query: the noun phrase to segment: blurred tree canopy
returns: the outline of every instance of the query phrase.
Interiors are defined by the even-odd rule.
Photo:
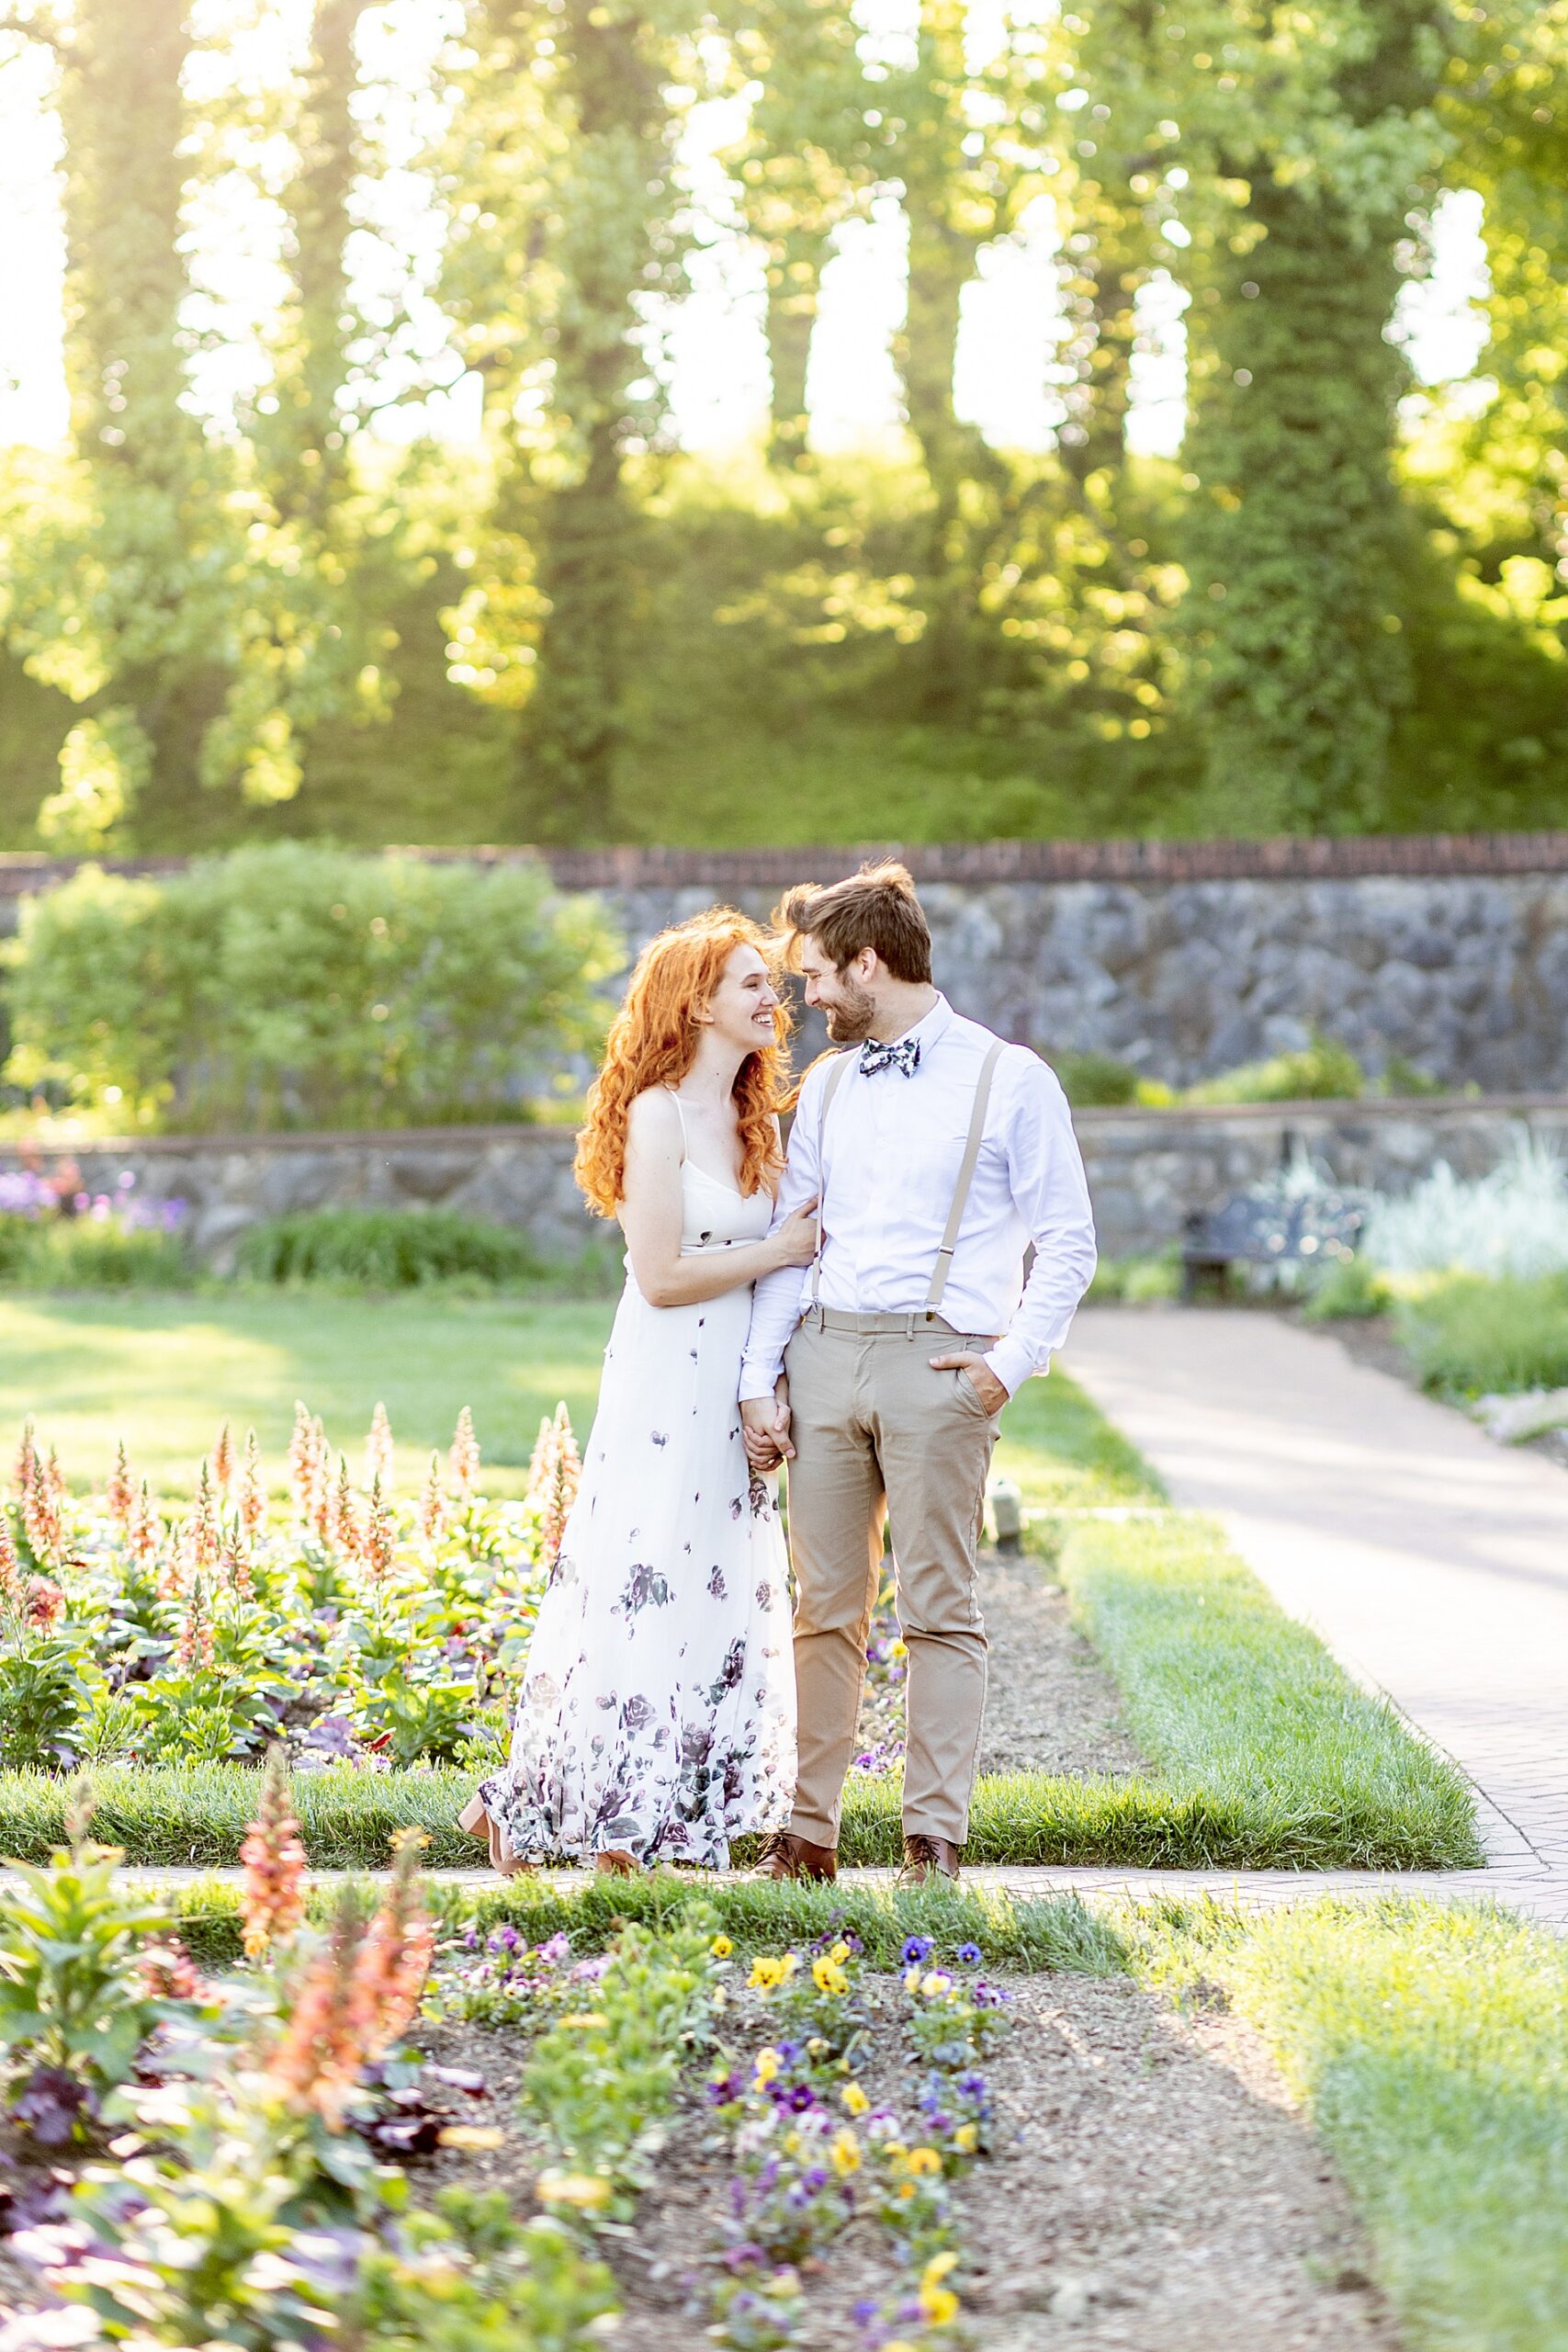
[[[900,17],[810,0],[468,0],[438,60],[413,160],[392,158],[365,94],[368,6],[319,0],[286,84],[260,94],[196,63],[224,39],[178,0],[15,0],[0,13],[0,58],[47,51],[64,146],[69,446],[0,455],[0,838],[15,846],[184,848],[307,832],[343,839],[792,841],[1137,831],[1335,831],[1568,823],[1568,0],[1094,0],[991,17],[953,0],[911,0]],[[755,449],[720,464],[673,443],[666,348],[705,226],[728,209],[756,254],[772,377],[771,411]],[[824,270],[848,231],[896,209],[908,233],[908,299],[891,354],[908,430],[875,451],[824,455],[810,437],[810,366]],[[1059,421],[1045,450],[994,447],[954,400],[961,309],[991,254],[1048,238],[1062,308],[1043,386]],[[216,418],[193,396],[193,373],[224,333],[192,300],[192,210],[236,174],[263,189],[279,224],[279,281],[258,381]],[[1480,194],[1489,281],[1480,384],[1421,392],[1391,325],[1402,286],[1427,268],[1433,209],[1452,190]],[[349,260],[378,184],[393,170],[420,174],[436,198],[440,252],[400,297],[363,301]],[[1185,310],[1189,428],[1175,459],[1131,453],[1124,428],[1156,299]],[[478,395],[479,441],[378,435],[376,414],[460,378]],[[695,107],[722,99],[739,128],[716,158],[723,196],[694,209],[682,148]],[[440,351],[412,334],[418,303],[446,321]]]

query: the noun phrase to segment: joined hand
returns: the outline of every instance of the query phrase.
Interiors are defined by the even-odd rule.
[[[785,1460],[794,1458],[795,1450],[789,1437],[791,1416],[786,1381],[781,1376],[773,1396],[743,1400],[740,1407],[743,1442],[750,1468],[761,1472],[770,1471]]]

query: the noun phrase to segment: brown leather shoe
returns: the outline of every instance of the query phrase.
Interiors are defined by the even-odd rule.
[[[795,1879],[831,1882],[837,1875],[837,1849],[808,1841],[786,1830],[770,1834],[757,1867],[748,1875],[775,1880]]]
[[[934,1874],[954,1884],[960,1874],[960,1849],[951,1840],[918,1833],[905,1835],[903,1865],[898,1873],[898,1883],[916,1886],[926,1883]]]

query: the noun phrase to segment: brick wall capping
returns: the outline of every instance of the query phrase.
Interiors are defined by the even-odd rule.
[[[387,853],[440,862],[493,865],[540,861],[562,888],[619,891],[665,888],[778,889],[804,879],[832,880],[869,855],[894,854],[905,859],[919,882],[973,887],[1010,882],[1169,884],[1234,880],[1309,881],[1324,879],[1568,874],[1568,831],[1554,831],[1237,840],[1011,840],[935,845],[885,843],[797,848],[703,849],[637,846],[568,849],[495,845],[403,847]],[[14,851],[0,854],[0,899],[21,898],[67,877],[85,861]],[[178,873],[188,861],[179,855],[101,859],[110,872],[151,876]]]
[[[50,1140],[29,1145],[0,1138],[0,1164],[30,1158],[82,1159],[130,1155],[171,1158],[267,1151],[397,1150],[459,1150],[517,1142],[552,1142],[564,1148],[576,1141],[572,1128],[520,1122],[513,1124],[412,1127],[389,1130],[291,1130],[139,1135],[73,1142]],[[1407,1097],[1316,1098],[1253,1103],[1097,1106],[1074,1112],[1075,1127],[1088,1133],[1168,1122],[1172,1130],[1205,1125],[1243,1128],[1282,1122],[1425,1121],[1453,1113],[1479,1118],[1525,1116],[1568,1120],[1568,1094],[1514,1094]]]

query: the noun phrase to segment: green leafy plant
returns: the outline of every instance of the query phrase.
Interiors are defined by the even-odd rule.
[[[38,1217],[0,1215],[0,1278],[21,1288],[88,1289],[175,1288],[191,1281],[192,1263],[186,1241],[179,1230],[129,1222],[122,1215],[99,1219],[90,1216]]]
[[[467,1278],[486,1285],[504,1286],[537,1279],[546,1269],[522,1234],[493,1223],[440,1208],[397,1210],[333,1206],[263,1221],[244,1231],[238,1247],[238,1272],[257,1280],[280,1283],[325,1280],[370,1289],[390,1291]]]
[[[169,1927],[163,1905],[137,1897],[117,1883],[118,1850],[86,1842],[87,1800],[77,1794],[68,1822],[69,1843],[42,1866],[12,1863],[19,1885],[0,1908],[0,2045],[16,2109],[44,2140],[58,2141],[81,2129],[96,2114],[104,2094],[129,2075],[138,2051],[164,2008],[148,1991],[139,1961],[146,1943]]]
[[[669,2127],[682,2061],[706,2022],[712,1989],[712,1918],[692,1914],[660,1936],[628,1924],[618,1939],[610,1965],[585,1993],[583,2009],[564,2016],[536,2045],[525,2079],[526,2103],[565,2170],[546,2177],[538,2193],[566,2211],[626,2219]]]
[[[1365,1075],[1356,1057],[1342,1043],[1316,1035],[1309,1047],[1243,1066],[1187,1088],[1181,1099],[1192,1104],[1218,1104],[1321,1099],[1340,1100],[1359,1098],[1365,1088]]]
[[[51,1770],[79,1760],[95,1695],[84,1670],[80,1643],[67,1635],[31,1634],[21,1628],[7,1632],[4,1613],[0,1618],[0,1770]]]
[[[1048,1057],[1073,1108],[1116,1107],[1134,1104],[1138,1100],[1139,1074],[1133,1066],[1100,1053],[1063,1051]]]
[[[1303,1318],[1310,1321],[1370,1318],[1386,1312],[1393,1304],[1393,1293],[1385,1278],[1361,1256],[1352,1256],[1332,1263],[1309,1289],[1303,1306]]]
[[[1395,1330],[1424,1385],[1461,1396],[1568,1386],[1568,1272],[1531,1279],[1515,1276],[1490,1281],[1476,1275],[1456,1275],[1429,1285],[1396,1307]]]
[[[85,1106],[113,1104],[135,1119],[197,1128],[395,1125],[523,1114],[528,1094],[546,1090],[560,1056],[596,1043],[604,1017],[596,989],[618,961],[618,941],[595,904],[555,898],[543,867],[522,863],[482,870],[404,856],[361,855],[300,843],[280,843],[197,861],[168,882],[134,881],[90,868],[28,902],[10,959],[11,1079],[25,1086],[62,1080]]]
[[[348,2338],[373,2352],[579,2352],[601,2343],[618,2301],[614,2281],[604,2266],[587,2257],[562,2226],[547,2216],[521,2226],[512,2219],[504,2194],[449,2188],[439,2193],[434,2214],[409,2214],[391,2247],[367,2249],[344,2317]]]

